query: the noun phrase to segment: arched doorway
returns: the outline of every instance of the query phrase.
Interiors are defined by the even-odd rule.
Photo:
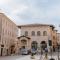
[[[14,48],[16,47],[13,45],[12,44],[10,48],[11,50],[11,54],[15,53]]]
[[[41,41],[40,45],[41,43],[41,47],[44,51],[46,47],[47,49],[47,43],[45,41]]]
[[[25,49],[27,45],[27,40],[23,39],[25,40],[21,40],[21,48],[24,48]]]
[[[36,41],[34,41],[31,43],[31,47],[32,49],[35,48],[33,49],[37,50],[38,45]]]

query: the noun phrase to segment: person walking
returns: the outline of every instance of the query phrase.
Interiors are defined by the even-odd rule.
[[[45,48],[45,58],[47,58],[48,50],[49,49]]]
[[[41,60],[42,59],[43,51],[42,47],[41,50],[40,56],[41,54],[40,59]]]

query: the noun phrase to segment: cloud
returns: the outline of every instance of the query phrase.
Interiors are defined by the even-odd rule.
[[[26,6],[22,4],[20,5],[21,4],[17,5],[14,7],[12,12],[13,14],[22,13],[29,8],[27,7],[29,6]]]
[[[29,1],[27,0],[25,1],[24,0],[22,1],[22,0],[20,0],[20,2],[21,4],[17,4],[15,3],[14,5],[12,5],[12,11],[11,11],[11,14],[15,15],[19,17],[19,20],[21,18],[21,19],[29,19],[32,18],[32,19],[35,19],[36,18],[36,19],[43,19],[46,18],[47,19],[53,18],[57,16],[60,16],[60,8],[59,8],[60,7],[60,4],[59,5],[57,4],[55,5],[56,2],[53,3],[51,7],[51,1],[49,5],[49,0],[47,0],[45,1],[45,0],[38,0],[36,1],[36,0],[34,0],[32,1],[32,0],[29,0]],[[41,4],[39,4],[40,2]],[[56,1],[56,0],[55,1]],[[53,1],[52,1],[53,2]],[[29,2],[30,2],[30,3]],[[28,3],[29,3],[29,4]],[[44,3],[44,4],[43,4]]]
[[[7,11],[7,14],[11,17],[14,18],[14,21],[16,21],[18,25],[18,23],[21,23],[21,22],[24,23],[25,22],[25,23],[27,22],[28,23],[30,22],[32,23],[32,22],[43,22],[43,23],[48,22],[51,23],[52,22],[52,23],[57,23],[57,22],[55,22],[54,20],[58,21],[59,22],[59,19],[60,19],[60,0],[2,0],[0,2],[1,3],[0,5],[5,11]],[[1,5],[1,4],[3,4]],[[27,21],[25,22],[25,21]],[[50,22],[49,21],[50,21]]]
[[[0,0],[0,5],[7,4],[11,2],[13,0]]]
[[[15,22],[17,25],[20,24],[27,24],[30,23],[28,24],[33,23],[42,23],[46,24],[44,23],[49,24],[54,24],[57,28],[59,26],[60,22],[60,0],[0,0],[0,8],[2,8],[3,12],[4,10],[9,17],[10,15],[11,20]],[[58,30],[60,30],[59,27]]]

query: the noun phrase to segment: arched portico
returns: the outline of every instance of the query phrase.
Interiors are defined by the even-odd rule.
[[[47,49],[47,45],[46,41],[41,41],[41,43],[40,44],[42,49],[45,50],[46,47]]]
[[[36,41],[32,41],[31,46],[32,50],[34,48],[36,51],[38,47],[38,43]]]
[[[11,50],[10,54],[14,54],[15,52],[14,48],[15,50],[15,45],[11,45],[10,48],[10,52]]]
[[[28,48],[29,50],[30,46],[30,38],[25,36],[22,36],[18,38],[19,40],[20,45],[19,43],[20,47],[21,48]]]
[[[26,48],[27,46],[27,42],[29,42],[25,39],[21,40],[21,48]]]

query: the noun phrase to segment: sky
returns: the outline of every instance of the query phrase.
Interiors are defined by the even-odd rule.
[[[16,23],[18,25],[25,24],[29,24],[38,23],[41,24],[39,23],[44,24],[52,24],[56,26],[56,29],[60,30],[60,26],[59,28],[60,22],[60,0],[0,0],[0,10],[4,11],[5,14],[10,17],[12,21]]]

